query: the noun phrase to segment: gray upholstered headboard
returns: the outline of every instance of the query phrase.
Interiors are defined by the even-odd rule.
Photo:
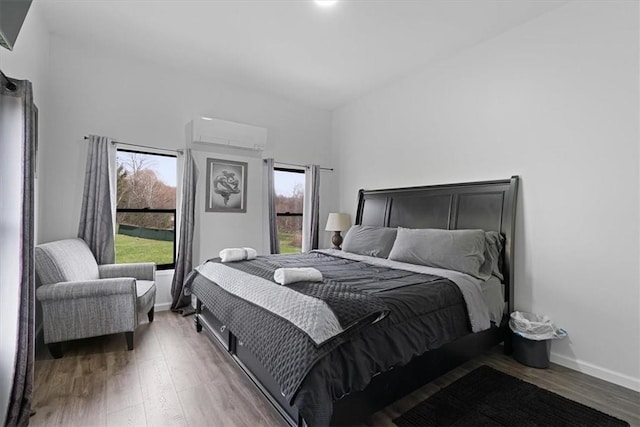
[[[360,190],[355,224],[393,227],[455,229],[483,229],[487,231],[500,231],[505,238],[505,245],[503,253],[503,271],[505,279],[505,298],[509,312],[513,311],[514,283],[514,242],[516,205],[519,177],[514,175],[510,179],[502,180],[414,187],[377,190]]]

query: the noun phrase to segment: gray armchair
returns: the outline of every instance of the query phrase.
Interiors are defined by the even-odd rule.
[[[98,265],[90,249],[82,239],[68,239],[35,246],[35,265],[40,284],[35,295],[42,304],[43,314],[44,339],[54,359],[62,357],[62,342],[77,339],[125,332],[128,350],[133,350],[133,333],[139,322],[139,314],[147,313],[149,322],[153,322],[156,290],[154,281],[155,271],[155,263],[116,264]]]

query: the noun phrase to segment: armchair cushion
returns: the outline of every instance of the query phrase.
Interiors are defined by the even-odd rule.
[[[141,280],[136,280],[137,302],[137,311],[139,315],[149,312],[154,305],[155,301],[156,288],[153,281]]]
[[[71,282],[78,281],[95,280],[100,278],[98,265],[90,249],[82,239],[77,238],[57,241],[36,246],[35,251],[35,260],[37,267],[38,276],[42,284],[50,284],[62,282]]]

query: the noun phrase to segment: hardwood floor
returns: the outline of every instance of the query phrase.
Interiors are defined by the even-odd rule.
[[[221,350],[212,344],[204,334],[197,334],[193,326],[193,317],[184,317],[168,312],[158,312],[153,323],[140,325],[135,334],[135,349],[127,352],[124,334],[75,341],[65,344],[63,359],[53,360],[44,346],[38,346],[35,368],[35,386],[31,426],[258,426],[285,426],[284,421]],[[367,425],[392,426],[391,420],[445,386],[478,366],[485,364],[627,421],[633,426],[640,426],[640,394],[557,365],[544,370],[523,367],[497,348],[434,381],[372,416]]]

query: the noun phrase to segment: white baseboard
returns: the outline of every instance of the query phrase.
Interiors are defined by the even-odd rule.
[[[166,311],[170,310],[171,305],[170,301],[169,303],[163,303],[155,304],[154,307],[154,311],[157,312],[162,311]]]
[[[549,361],[586,374],[635,391],[640,392],[640,378],[636,378],[582,361],[578,360],[562,355],[551,352]]]

